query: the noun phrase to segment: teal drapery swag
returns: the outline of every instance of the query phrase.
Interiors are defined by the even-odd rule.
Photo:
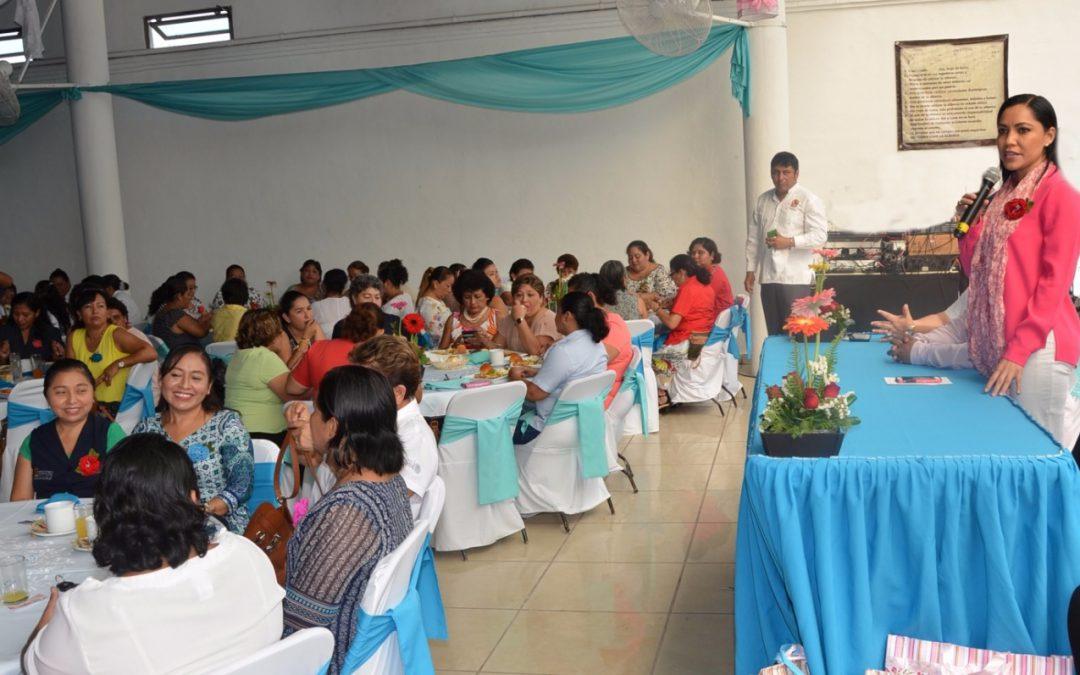
[[[180,114],[224,121],[246,120],[341,104],[400,89],[424,96],[471,106],[519,112],[552,113],[581,113],[623,105],[651,95],[691,77],[732,48],[730,71],[732,93],[748,116],[750,109],[749,90],[750,68],[746,29],[738,26],[716,26],[699,50],[676,59],[653,54],[630,37],[569,44],[454,60],[382,68],[114,85],[86,87],[85,91],[106,92]],[[66,98],[81,97],[79,88],[19,94],[24,115],[15,126],[0,128],[0,145],[21,132]]]

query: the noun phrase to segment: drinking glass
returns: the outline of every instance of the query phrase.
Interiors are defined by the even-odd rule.
[[[93,520],[93,509],[91,505],[83,504],[79,504],[75,509],[75,519],[76,540],[88,540],[92,538],[89,525]]]
[[[20,554],[0,558],[0,592],[4,604],[13,604],[21,602],[29,597],[29,586],[27,580],[25,557]]]
[[[32,378],[39,379],[44,377],[44,363],[42,357],[37,354],[33,354],[30,359]]]

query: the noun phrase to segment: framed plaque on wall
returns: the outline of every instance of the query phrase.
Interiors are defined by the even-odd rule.
[[[1007,71],[1008,35],[995,35],[965,39],[895,42],[895,59],[897,94],[897,133],[899,150],[909,150],[994,145],[997,135],[996,111],[1008,95]]]

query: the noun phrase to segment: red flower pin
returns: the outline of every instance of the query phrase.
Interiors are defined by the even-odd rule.
[[[1008,220],[1017,220],[1025,216],[1034,206],[1034,202],[1028,199],[1017,198],[1008,201],[1004,206],[1004,214]]]
[[[402,328],[412,336],[418,334],[424,330],[425,324],[423,317],[417,313],[412,313],[405,315],[402,319]]]
[[[800,202],[798,199],[793,199],[790,205],[793,209],[799,206]]]
[[[42,346],[42,341],[39,339],[35,339],[31,341],[31,346],[36,349],[40,349]]]
[[[97,475],[101,469],[101,463],[98,454],[96,450],[91,449],[90,452],[79,460],[76,472],[83,476],[90,476]]]

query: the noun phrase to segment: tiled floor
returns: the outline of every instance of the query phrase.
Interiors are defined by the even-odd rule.
[[[750,401],[740,399],[737,410],[726,404],[723,418],[714,405],[684,406],[661,418],[661,434],[623,439],[623,453],[631,462],[640,492],[634,495],[626,478],[616,474],[607,478],[617,512],[612,516],[604,504],[585,515],[571,517],[571,531],[567,535],[555,515],[527,519],[528,545],[514,535],[486,548],[469,551],[467,561],[455,553],[438,553],[437,566],[451,637],[447,643],[431,642],[435,665],[440,673],[586,673],[590,675],[633,673],[729,673],[733,671],[733,592],[735,531]],[[744,378],[744,386],[752,391],[753,381]]]

